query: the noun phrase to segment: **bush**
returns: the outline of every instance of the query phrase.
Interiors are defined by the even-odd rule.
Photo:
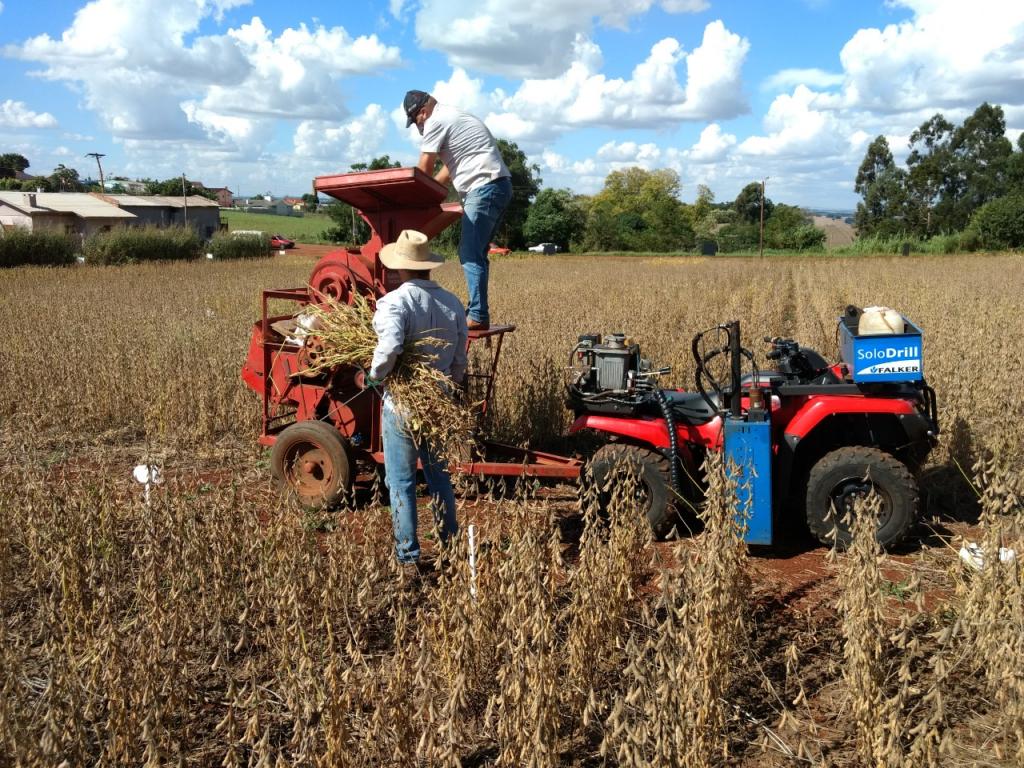
[[[73,263],[78,249],[78,240],[75,236],[52,230],[29,231],[20,227],[16,227],[0,234],[0,268],[27,265],[65,265]]]
[[[970,230],[976,233],[982,247],[994,250],[1024,247],[1024,195],[1015,194],[993,200],[980,207],[973,215],[969,226]]]
[[[202,244],[201,238],[192,227],[176,227],[166,228],[146,227],[142,228],[121,228],[92,236],[85,241],[84,252],[87,263],[110,265],[154,261],[187,260],[198,258]]]
[[[213,254],[214,258],[220,260],[232,260],[254,258],[265,258],[271,255],[270,237],[266,234],[240,234],[218,233],[210,242],[208,252]]]

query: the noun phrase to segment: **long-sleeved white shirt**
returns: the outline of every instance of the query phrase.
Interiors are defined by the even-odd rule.
[[[438,356],[433,366],[460,383],[467,369],[467,343],[468,333],[464,307],[456,296],[430,280],[412,279],[379,299],[373,319],[373,326],[378,338],[369,374],[373,379],[382,380],[391,372],[406,343],[429,337],[446,342],[446,347],[430,346],[427,351]]]

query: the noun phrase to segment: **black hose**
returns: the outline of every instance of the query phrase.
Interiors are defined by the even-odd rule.
[[[652,393],[655,400],[659,405],[668,430],[669,440],[670,477],[673,488],[678,495],[682,496],[682,485],[679,473],[678,450],[678,444],[675,419],[670,405],[662,389],[656,388]]]

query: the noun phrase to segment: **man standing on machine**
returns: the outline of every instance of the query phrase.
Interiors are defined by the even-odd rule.
[[[406,93],[403,106],[407,117],[407,127],[415,123],[422,137],[418,169],[431,175],[439,155],[443,165],[434,178],[443,184],[452,183],[463,202],[459,256],[467,281],[469,300],[467,311],[470,331],[489,329],[490,320],[488,303],[489,245],[501,217],[510,202],[512,194],[511,175],[503,160],[494,138],[481,120],[454,107],[440,104],[427,92],[411,90]]]
[[[444,257],[430,251],[426,235],[413,230],[403,230],[396,241],[381,248],[379,258],[386,267],[397,272],[402,285],[378,299],[372,325],[378,338],[367,381],[368,386],[385,385],[381,419],[386,482],[389,490],[397,557],[402,566],[415,574],[420,552],[417,534],[416,485],[417,459],[421,461],[427,484],[434,504],[438,506],[441,539],[444,544],[458,532],[454,495],[447,467],[426,445],[417,445],[401,413],[386,392],[387,380],[407,342],[430,337],[445,343],[429,350],[435,355],[432,365],[449,376],[456,385],[462,382],[467,368],[467,323],[463,306],[457,297],[430,279],[430,270],[444,263]]]

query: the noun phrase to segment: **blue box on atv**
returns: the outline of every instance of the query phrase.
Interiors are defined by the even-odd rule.
[[[844,316],[839,319],[841,358],[849,366],[854,383],[914,382],[923,380],[923,342],[921,329],[904,317],[906,332],[899,334],[871,335],[857,335],[857,317]]]
[[[746,529],[744,539],[748,544],[769,545],[773,543],[772,488],[772,462],[771,425],[770,421],[750,422],[729,416],[724,420],[724,456],[727,463],[727,474],[737,482],[735,503],[737,516],[746,515]]]

